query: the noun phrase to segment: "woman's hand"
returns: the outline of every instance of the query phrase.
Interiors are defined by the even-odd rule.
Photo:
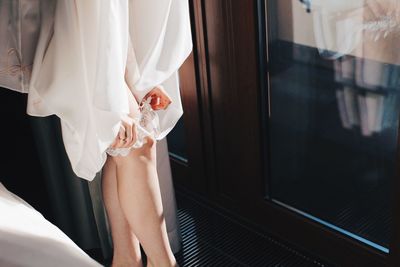
[[[168,94],[167,93],[161,85],[157,85],[159,86],[154,87],[151,91],[146,94],[143,99],[142,102],[149,97],[153,98],[152,99],[150,103],[154,111],[155,110],[166,109],[172,101]]]
[[[127,88],[128,92],[129,104],[129,114],[125,115],[121,118],[121,125],[120,130],[117,136],[114,141],[110,146],[112,148],[125,148],[130,147],[136,142],[137,138],[137,129],[134,118],[139,118],[140,116],[139,106],[136,100],[131,91]],[[142,102],[149,97],[151,97],[151,101],[150,104],[154,110],[166,109],[172,101],[168,94],[161,85],[155,87],[149,92],[143,98]],[[151,140],[147,140],[150,142]]]
[[[131,92],[128,87],[126,89],[128,94],[129,108],[129,114],[125,115],[121,119],[121,125],[120,130],[114,141],[110,146],[112,148],[124,148],[132,146],[136,142],[137,138],[137,128],[134,119],[140,119],[140,113],[139,106],[136,99]]]
[[[121,120],[121,126],[119,132],[114,141],[110,146],[112,148],[126,148],[131,146],[136,142],[137,138],[137,128],[133,118],[132,118],[128,115],[124,115]]]

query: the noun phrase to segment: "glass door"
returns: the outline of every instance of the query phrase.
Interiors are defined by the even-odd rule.
[[[344,235],[382,252],[388,253],[391,231],[391,191],[390,182],[395,175],[399,111],[400,105],[400,0],[268,0],[266,4],[267,15],[268,99],[269,173],[267,184],[268,199]]]

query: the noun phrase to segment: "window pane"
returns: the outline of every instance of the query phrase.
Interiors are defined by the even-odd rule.
[[[326,0],[303,1],[297,0],[267,0],[268,13],[269,59],[270,132],[271,166],[270,197],[276,202],[334,229],[386,252],[389,243],[390,205],[390,179],[394,177],[399,109],[400,59],[400,36],[399,15],[400,1]]]

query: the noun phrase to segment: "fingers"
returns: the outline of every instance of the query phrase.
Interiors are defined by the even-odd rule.
[[[126,131],[128,130],[129,132],[129,127],[127,127],[126,123],[123,121],[121,124],[120,129],[114,141],[110,146],[110,147],[115,149],[116,148],[120,148],[124,147],[125,143],[126,143],[127,137]]]
[[[124,144],[124,140],[126,139],[125,135],[126,137],[125,131],[126,129],[122,122],[120,129],[117,136],[116,137],[114,141],[111,145],[110,147],[115,148],[121,148]]]
[[[137,137],[137,128],[135,122],[132,127],[131,136],[131,140],[127,143],[127,147],[131,147],[132,146],[136,143]]]
[[[154,87],[150,92],[146,94],[142,101],[142,102],[149,97],[151,97],[151,101],[150,104],[154,110],[166,109],[172,101],[170,98],[167,93],[161,85]]]
[[[122,147],[129,147],[130,142],[131,144],[132,138],[132,124],[127,124],[125,127],[126,131],[125,132],[126,137],[125,135],[124,143]]]
[[[110,146],[112,148],[126,148],[130,147],[136,142],[137,136],[137,128],[135,122],[134,124],[134,120],[129,117],[124,117],[121,124],[120,130],[114,141]]]
[[[121,140],[125,134],[124,133],[124,127],[121,123],[120,129],[112,144],[110,146],[111,148],[115,148],[114,149],[119,147],[120,145]]]
[[[166,109],[168,107],[171,102],[172,101],[167,98],[157,96],[155,102],[153,106],[152,104],[152,108],[155,110],[157,110]]]
[[[158,109],[161,104],[163,100],[162,100],[161,96],[157,95],[159,94],[155,94],[150,97],[152,98],[150,104],[154,110]]]
[[[152,106],[156,106],[160,105],[162,100],[161,97],[162,96],[157,95],[156,93],[152,98],[151,104]]]
[[[132,119],[129,117],[128,117],[123,121],[123,125],[125,129],[125,133],[123,139],[121,140],[122,142],[121,146],[122,148],[126,148],[129,147],[132,141],[132,137],[133,125],[134,124]]]
[[[119,133],[118,134],[119,139],[125,139],[126,134],[125,131],[126,131],[124,123],[122,122]]]

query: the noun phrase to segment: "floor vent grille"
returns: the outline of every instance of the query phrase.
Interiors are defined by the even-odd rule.
[[[177,260],[181,267],[204,266],[222,266],[281,267],[330,267],[333,265],[329,265],[302,253],[266,235],[262,235],[247,228],[208,207],[203,205],[181,193],[177,192],[178,214],[183,242],[183,249],[176,255]]]

